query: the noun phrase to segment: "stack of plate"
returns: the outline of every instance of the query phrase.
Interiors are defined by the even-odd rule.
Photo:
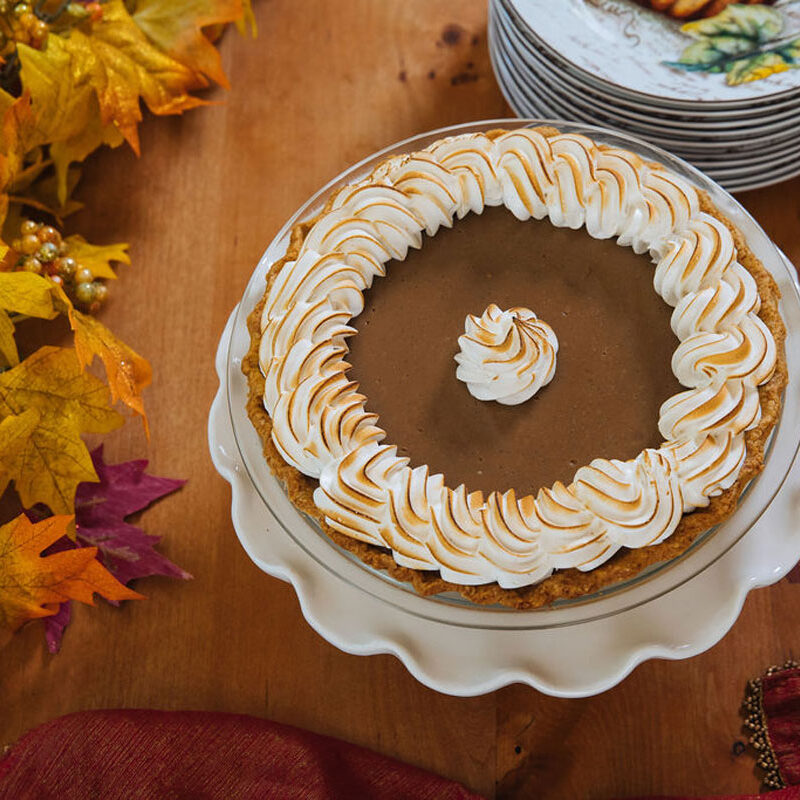
[[[670,18],[624,0],[489,0],[489,43],[495,75],[506,98],[518,116],[552,118],[599,124],[637,135],[687,160],[733,192],[772,184],[800,173],[800,1],[780,0],[772,6],[733,6],[721,17],[685,28]],[[704,69],[710,59],[718,64],[716,72]],[[735,38],[736,57],[725,53]]]

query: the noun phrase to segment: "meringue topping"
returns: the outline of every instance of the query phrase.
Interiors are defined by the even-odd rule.
[[[597,567],[621,547],[636,548],[662,541],[674,531],[682,514],[704,505],[736,480],[745,458],[744,433],[759,423],[761,408],[758,387],[771,377],[777,357],[774,338],[758,317],[759,299],[753,278],[737,260],[736,244],[728,227],[700,209],[697,190],[684,179],[630,152],[595,143],[579,134],[546,135],[532,128],[492,134],[468,134],[442,139],[420,152],[389,157],[366,179],[338,191],[308,230],[296,259],[284,263],[272,283],[263,310],[260,364],[265,377],[264,404],[273,421],[272,439],[285,461],[320,482],[313,499],[332,528],[361,540],[389,548],[398,564],[439,571],[446,580],[472,585],[496,581],[505,588],[540,582],[555,569]],[[555,227],[581,228],[653,258],[655,291],[674,309],[671,326],[681,341],[672,363],[676,375],[688,388],[663,403],[658,424],[666,442],[627,461],[597,459],[577,470],[573,481],[519,497],[512,491],[470,492],[463,485],[452,489],[423,465],[412,468],[390,443],[347,374],[349,320],[363,310],[363,293],[391,259],[399,260],[457,217],[502,204],[520,220],[548,218]],[[558,343],[552,331],[527,310],[489,307],[480,319],[468,318],[458,369],[470,388],[500,402],[522,402],[552,378]]]
[[[492,302],[480,317],[469,314],[465,322],[465,334],[458,338],[460,350],[455,357],[457,364],[456,377],[466,383],[470,394],[480,400],[493,400],[505,405],[520,404],[531,398],[541,388],[552,380],[555,373],[558,341],[553,329],[527,308],[517,307],[504,311]]]

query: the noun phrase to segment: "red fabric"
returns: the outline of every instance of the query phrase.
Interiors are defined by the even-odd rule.
[[[479,796],[450,781],[342,741],[253,717],[220,713],[124,710],[75,713],[41,725],[24,736],[0,762],[0,800],[86,800],[90,798],[136,800],[214,800],[279,798],[283,800],[401,800],[480,800]]]
[[[800,783],[800,668],[790,668],[762,677],[762,707],[772,748],[777,760],[783,782],[789,787]]]
[[[800,786],[789,786],[783,789],[767,792],[763,794],[754,794],[721,796],[717,795],[704,797],[668,797],[664,796],[652,797],[643,797],[639,796],[635,797],[625,798],[625,800],[800,800]]]

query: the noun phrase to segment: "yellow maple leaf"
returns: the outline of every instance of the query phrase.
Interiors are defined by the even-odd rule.
[[[0,417],[19,415],[30,409],[39,411],[40,421],[28,438],[23,449],[15,454],[0,453],[2,469],[11,476],[24,506],[30,507],[41,501],[56,513],[69,512],[73,509],[75,492],[78,484],[85,481],[97,481],[97,476],[81,433],[106,433],[120,426],[124,418],[111,408],[108,389],[100,380],[83,370],[74,350],[47,346],[41,348],[14,368],[0,374]]]
[[[96,592],[112,602],[143,597],[119,582],[96,560],[97,548],[85,547],[67,550],[42,557],[41,553],[65,534],[74,517],[65,515],[54,516],[33,524],[23,514],[0,528],[0,628],[13,631],[28,620],[52,615],[57,610],[55,605],[73,599],[93,606],[93,596]]]
[[[0,271],[0,351],[7,365],[14,366],[20,361],[14,337],[15,329],[14,323],[7,312],[45,319],[53,319],[59,312],[53,300],[55,285],[47,279],[37,274],[26,272],[8,272]]]
[[[96,318],[78,311],[61,287],[41,276],[24,272],[0,273],[0,308],[27,315],[51,319],[59,313],[66,315],[74,334],[75,355],[81,369],[89,366],[98,355],[105,368],[112,401],[120,400],[142,418],[145,430],[149,433],[141,392],[152,382],[152,370],[148,361],[119,339]],[[126,245],[113,245],[105,247],[96,247],[81,240],[80,244],[91,254],[86,259],[81,255],[79,260],[97,275],[110,270],[107,259],[127,260]],[[0,353],[4,353],[2,318],[0,316]],[[17,353],[12,338],[9,346]],[[13,325],[10,332],[13,338]]]
[[[81,169],[73,165],[66,170],[66,177],[61,176],[54,171],[53,174],[46,174],[21,192],[15,191],[11,198],[12,204],[4,231],[12,231],[12,237],[17,235],[24,216],[21,212],[22,206],[30,206],[52,216],[59,226],[63,226],[63,219],[83,208],[84,204],[72,198],[72,194],[81,176]],[[14,212],[19,209],[16,220],[14,220]]]
[[[255,37],[257,33],[257,26],[254,13],[252,9],[252,0],[243,0],[243,13],[242,18],[236,21],[237,27],[242,34],[245,34],[247,28],[249,27],[252,34]]]
[[[19,271],[17,272],[0,272],[0,308],[23,315],[46,319],[52,319],[59,313],[53,302],[54,283],[42,276],[34,273]]]
[[[105,143],[114,148],[123,142],[123,136],[115,126],[101,122],[97,93],[86,75],[74,71],[74,61],[68,49],[59,46],[58,40],[44,52],[20,43],[17,48],[21,66],[20,75],[22,83],[31,94],[34,113],[34,145],[50,143],[50,154],[56,171],[59,205],[66,204],[68,187],[67,178],[70,164],[84,159],[98,147]]]
[[[140,99],[154,114],[174,114],[206,103],[191,95],[191,91],[209,85],[204,77],[158,49],[136,25],[121,0],[110,0],[103,4],[103,18],[92,24],[91,36],[76,28],[71,30],[68,36],[50,35],[41,57],[65,64],[72,81],[88,85],[96,95],[102,126],[114,125],[138,154],[139,150],[137,127],[142,118]],[[35,101],[41,88],[25,84]]]
[[[0,103],[2,110],[2,118],[0,118],[0,226],[8,213],[8,190],[23,168],[25,154],[30,148],[33,134],[34,118],[29,94],[25,91],[18,99],[8,102],[9,94],[2,92],[3,99]]]
[[[12,366],[16,365],[19,360],[18,351],[14,337],[15,327],[9,316],[4,310],[0,310],[0,353],[5,361],[5,365]]]
[[[66,238],[65,242],[69,245],[69,255],[86,268],[90,270],[95,278],[106,278],[113,279],[117,277],[110,265],[112,261],[130,264],[130,258],[127,253],[128,243],[117,243],[109,245],[94,245],[87,242],[82,236],[74,235]]]
[[[135,22],[148,38],[162,50],[194,71],[205,75],[220,85],[229,88],[229,84],[222,67],[220,55],[202,29],[244,19],[246,9],[242,0],[138,0],[132,16]]]
[[[35,409],[29,409],[18,415],[11,415],[0,421],[0,451],[3,455],[0,464],[0,495],[4,492],[13,475],[5,468],[5,464],[10,464],[25,447],[30,436],[40,422],[40,413]]]

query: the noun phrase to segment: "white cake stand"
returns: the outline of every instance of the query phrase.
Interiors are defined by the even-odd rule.
[[[796,454],[800,435],[800,304],[796,274],[787,260],[783,263],[758,226],[728,194],[713,195],[715,202],[740,225],[757,255],[771,268],[784,294],[782,310],[789,327],[787,346],[790,378],[781,419],[762,475],[752,482],[733,517],[687,555],[645,578],[589,602],[527,612],[477,606],[457,598],[420,598],[411,589],[366,566],[331,541],[291,504],[261,455],[261,443],[245,412],[246,385],[240,364],[250,342],[244,320],[263,290],[263,279],[272,262],[284,252],[290,223],[309,214],[335,181],[308,202],[275,239],[258,266],[239,306],[233,311],[221,339],[215,360],[220,382],[209,416],[209,444],[215,467],[232,486],[232,521],[243,548],[264,572],[293,584],[306,620],[324,638],[346,652],[364,655],[391,652],[421,682],[444,693],[475,696],[520,681],[551,695],[567,697],[588,696],[611,688],[647,658],[684,659],[706,650],[722,638],[737,619],[748,591],[780,581],[800,557],[800,464]],[[346,179],[382,154],[378,154],[336,180]],[[418,138],[391,148],[419,147]],[[482,123],[488,128],[513,121]],[[760,240],[764,251],[752,245]]]

